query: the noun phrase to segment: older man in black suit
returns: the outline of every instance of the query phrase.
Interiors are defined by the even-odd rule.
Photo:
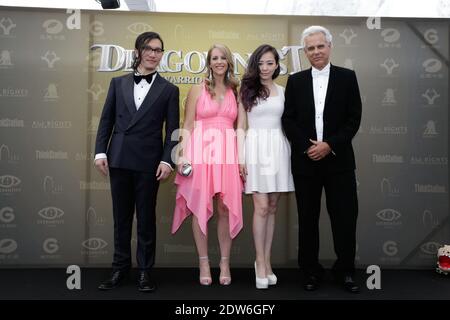
[[[99,290],[109,290],[118,286],[131,267],[131,240],[133,217],[135,210],[137,221],[137,262],[139,270],[138,291],[147,292],[155,291],[156,285],[149,275],[155,259],[156,223],[155,212],[157,193],[160,181],[167,178],[173,169],[174,165],[170,153],[177,142],[171,135],[179,126],[179,89],[155,72],[163,54],[164,46],[161,37],[156,32],[145,32],[137,37],[135,44],[135,58],[133,66],[135,72],[112,79],[98,128],[95,151],[95,164],[98,170],[106,176],[109,171],[113,206],[114,230],[114,256],[112,265],[113,271],[111,276],[99,286]],[[165,123],[165,140],[163,141],[162,131]]]
[[[327,207],[330,218],[333,235],[334,247],[338,259],[331,270],[347,291],[358,292],[359,288],[354,279],[354,264],[356,241],[356,224],[358,212],[355,171],[355,158],[351,142],[359,128],[362,110],[360,94],[356,76],[354,71],[329,64],[332,44],[332,36],[326,28],[319,26],[311,26],[304,30],[302,37],[302,43],[306,56],[313,67],[292,75],[288,79],[285,94],[285,108],[282,120],[284,129],[292,147],[292,170],[294,177],[298,210],[299,240],[298,259],[305,276],[304,288],[309,291],[317,289],[322,279],[324,271],[318,260],[319,248],[319,220],[322,190],[325,189]]]

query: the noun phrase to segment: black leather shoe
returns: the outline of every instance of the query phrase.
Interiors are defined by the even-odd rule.
[[[153,280],[152,282],[149,272],[145,271],[141,271],[139,272],[138,285],[138,290],[142,292],[152,292],[156,290],[156,284]]]
[[[99,290],[109,290],[113,289],[119,285],[125,277],[126,274],[125,271],[116,270],[118,271],[113,271],[110,278],[101,283],[98,287]]]
[[[347,275],[347,276],[344,277],[344,281],[343,284],[346,291],[353,293],[358,293],[360,292],[360,288],[354,281],[352,276]]]
[[[310,276],[306,276],[306,279],[304,285],[304,289],[307,291],[313,291],[319,288],[320,284],[320,279],[317,277],[313,275],[308,275]]]

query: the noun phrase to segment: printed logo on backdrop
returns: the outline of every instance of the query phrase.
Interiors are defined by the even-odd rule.
[[[439,133],[437,131],[436,126],[436,122],[433,120],[428,120],[426,124],[422,127],[424,127],[424,130],[422,136],[424,138],[433,138],[438,137]]]
[[[402,47],[400,42],[399,41],[400,37],[400,33],[397,29],[393,28],[387,28],[382,30],[380,34],[383,38],[384,42],[383,43],[379,43],[378,46],[380,48],[400,48]]]
[[[100,37],[104,35],[104,26],[102,22],[100,21],[94,21],[90,23],[90,27],[89,32],[91,36],[96,37],[96,40],[102,40],[97,38],[98,37]]]
[[[15,193],[19,193],[21,192],[20,183],[21,185],[21,181],[18,177],[11,175],[8,174],[0,176],[0,193],[4,194],[5,195],[11,195]]]
[[[12,229],[17,227],[17,224],[13,223],[15,219],[14,209],[10,207],[2,207],[4,208],[0,208],[0,229]]]
[[[421,96],[423,97],[426,102],[426,106],[425,104],[424,107],[434,107],[435,105],[435,100],[439,98],[441,95],[433,88],[428,88]]]
[[[87,211],[86,216],[87,221],[90,226],[102,227],[105,226],[106,219],[103,217],[98,215],[95,209],[91,206],[90,206]]]
[[[57,194],[61,194],[63,189],[62,186],[62,185],[55,183],[54,178],[50,176],[45,176],[43,182],[43,187],[44,193],[49,194],[53,194],[53,195]]]
[[[427,44],[421,44],[421,48],[428,48],[432,47],[438,49],[440,48],[440,45],[438,44],[439,40],[438,32],[436,29],[432,28],[425,30],[425,32],[423,34],[425,40]]]
[[[75,158],[76,161],[88,161],[93,162],[95,158],[95,156],[94,152],[92,152],[89,154],[88,154],[84,152],[78,152],[80,153],[76,153]]]
[[[18,248],[18,244],[17,243],[14,239],[6,238],[4,239],[0,239],[0,263],[8,262],[13,261],[17,261],[19,258],[19,254],[16,252]]]
[[[45,89],[45,93],[43,99],[43,101],[48,102],[57,102],[59,98],[57,89],[57,85],[54,83],[49,83],[48,87]]]
[[[445,194],[447,193],[447,189],[445,185],[441,185],[435,184],[436,185],[430,184],[420,184],[416,183],[415,185],[414,183],[414,192],[417,193],[428,193]]]
[[[402,155],[381,154],[372,154],[372,159],[373,163],[405,163]]]
[[[35,150],[36,160],[67,160],[69,159],[68,152],[64,151],[43,150]]]
[[[40,259],[45,260],[52,260],[61,259],[61,255],[60,254],[56,254],[59,250],[59,244],[57,239],[55,238],[49,238],[45,240],[44,239],[42,246],[43,251],[46,253],[42,255],[41,254]]]
[[[55,64],[56,62],[61,60],[61,58],[57,56],[57,54],[53,51],[47,51],[42,57],[41,55],[41,59],[47,63],[47,67],[50,69],[54,69],[55,68]]]
[[[391,88],[387,88],[385,92],[384,91],[384,96],[381,105],[384,106],[393,106],[397,105],[397,101],[395,97],[395,93],[396,89]]]
[[[51,206],[49,207],[45,207],[38,211],[38,215],[42,218],[41,219],[37,219],[37,224],[40,225],[44,225],[50,227],[54,227],[58,225],[62,225],[64,224],[64,220],[62,217],[64,216],[64,212],[62,209],[55,207]]]
[[[0,54],[0,69],[10,69],[14,67],[14,64],[12,63],[11,56],[11,51],[6,50],[2,50]]]
[[[127,30],[133,35],[127,35],[127,38],[131,38],[135,39],[135,36],[140,34],[144,32],[153,31],[153,27],[150,25],[144,22],[136,22],[132,24],[127,26]]]
[[[106,92],[100,84],[92,84],[89,89],[86,89],[86,90],[89,94],[89,100],[92,101],[99,101],[100,96],[104,94]],[[103,104],[103,100],[101,100],[102,102]]]
[[[60,33],[63,31],[64,27],[63,23],[58,20],[54,19],[48,19],[43,22],[42,26],[45,32],[45,34],[41,34],[40,37],[41,40],[59,40],[63,41],[66,40],[66,36]]]
[[[110,184],[109,182],[99,181],[80,181],[80,190],[110,190]]]
[[[408,129],[406,125],[402,126],[383,126],[371,125],[370,127],[369,134],[378,135],[405,135],[408,133]]]
[[[16,119],[3,118],[1,119],[0,120],[0,127],[3,128],[23,128],[24,126],[24,120],[15,118]]]
[[[382,227],[389,228],[398,227],[402,225],[402,221],[400,220],[401,216],[401,213],[393,209],[386,208],[377,212],[376,215],[378,217],[379,221],[376,222],[376,226],[380,226]]]
[[[17,27],[17,26],[10,17],[2,17],[0,20],[0,29],[2,32],[1,36],[11,38],[15,38],[15,36],[13,35],[11,35],[11,31],[15,28]]]
[[[95,238],[90,238],[86,240],[81,243],[82,247],[82,249],[81,254],[86,256],[93,257],[99,257],[104,256],[108,254],[108,250],[103,249],[109,244],[106,241],[101,238],[97,238],[93,237]]]
[[[1,88],[0,95],[0,97],[21,98],[23,98],[28,96],[28,89],[24,88],[18,88],[8,87],[6,88]]]
[[[386,74],[386,75],[391,76],[393,75],[395,69],[398,68],[399,68],[400,65],[392,58],[386,58],[381,64],[380,62],[380,67],[385,70]]]
[[[383,178],[380,183],[381,193],[383,196],[392,197],[398,197],[400,196],[400,192],[398,187],[392,183],[390,179],[386,178]]]
[[[420,74],[420,78],[425,79],[442,79],[444,78],[444,74],[442,73],[443,65],[441,61],[435,58],[431,58],[426,60],[422,63],[423,71],[425,72]]]
[[[436,228],[439,224],[439,219],[438,217],[434,217],[433,213],[430,210],[426,209],[425,209],[422,215],[422,222],[425,228],[432,228],[432,229]]]
[[[440,243],[432,241],[424,243],[420,246],[420,257],[423,258],[431,258],[436,259],[437,252],[441,245]]]
[[[415,165],[424,165],[443,166],[447,166],[448,164],[448,157],[439,157],[428,155],[430,156],[416,156],[412,155],[410,160],[410,164]]]
[[[37,120],[32,122],[32,128],[35,129],[68,129],[72,127],[72,122],[67,120],[39,120],[41,121]]]
[[[176,24],[174,28],[174,37],[176,42],[179,42],[185,40],[193,40],[194,35],[193,34],[192,32],[189,32],[185,30],[184,26],[180,24]]]
[[[83,71],[85,72],[92,71],[92,72],[96,71],[99,67],[102,59],[101,52],[97,51],[87,54],[85,58],[85,61],[87,61],[87,67],[84,67]]]
[[[0,147],[0,162],[3,163],[15,164],[20,161],[20,157],[12,151],[9,147],[8,145],[2,144]]]
[[[345,42],[345,45],[348,46],[352,45],[352,40],[357,37],[357,35],[353,30],[351,27],[347,27],[349,28],[344,29],[342,33],[339,34],[339,36],[343,38]]]
[[[382,246],[382,250],[385,256],[381,257],[380,261],[385,262],[397,263],[400,262],[400,257],[396,256],[398,255],[398,246],[397,242],[392,240],[389,240],[384,242]]]

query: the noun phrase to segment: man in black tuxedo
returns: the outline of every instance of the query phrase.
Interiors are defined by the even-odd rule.
[[[173,169],[174,164],[171,158],[171,152],[177,141],[172,138],[172,133],[179,128],[179,89],[157,74],[156,69],[163,55],[164,47],[161,37],[156,32],[145,32],[137,37],[135,44],[135,59],[133,65],[134,72],[111,80],[110,86],[99,124],[95,149],[95,165],[100,172],[106,176],[109,171],[113,207],[114,229],[114,256],[112,265],[113,271],[111,276],[99,286],[99,290],[108,290],[118,286],[131,267],[131,238],[134,212],[136,211],[137,227],[137,264],[139,269],[138,286],[139,291],[147,292],[155,291],[156,285],[149,275],[155,259],[156,224],[155,211],[159,182],[167,178]],[[165,122],[165,138],[163,142],[162,131]]]
[[[329,61],[332,43],[332,36],[328,30],[319,26],[311,26],[303,31],[302,42],[306,56],[313,67],[292,75],[288,79],[285,92],[285,108],[282,120],[284,129],[292,147],[291,158],[298,210],[299,236],[298,259],[305,276],[304,288],[309,291],[317,289],[322,279],[324,271],[318,260],[319,250],[319,220],[322,190],[325,189],[327,209],[330,217],[335,251],[337,258],[332,270],[337,280],[343,284],[345,289],[351,292],[358,292],[359,288],[354,281],[354,264],[356,241],[356,225],[358,210],[355,171],[355,158],[351,142],[359,128],[362,110],[360,94],[355,71],[331,65]]]

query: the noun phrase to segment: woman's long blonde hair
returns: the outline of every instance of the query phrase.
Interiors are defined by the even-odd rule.
[[[213,98],[215,95],[214,91],[215,85],[215,80],[212,71],[210,67],[211,60],[211,56],[213,49],[217,48],[224,54],[227,61],[228,67],[227,72],[225,76],[224,81],[225,86],[231,88],[237,100],[238,93],[237,92],[237,88],[239,84],[238,80],[234,77],[234,64],[231,51],[227,46],[220,44],[215,44],[208,50],[207,57],[207,77],[205,80],[206,89]]]

